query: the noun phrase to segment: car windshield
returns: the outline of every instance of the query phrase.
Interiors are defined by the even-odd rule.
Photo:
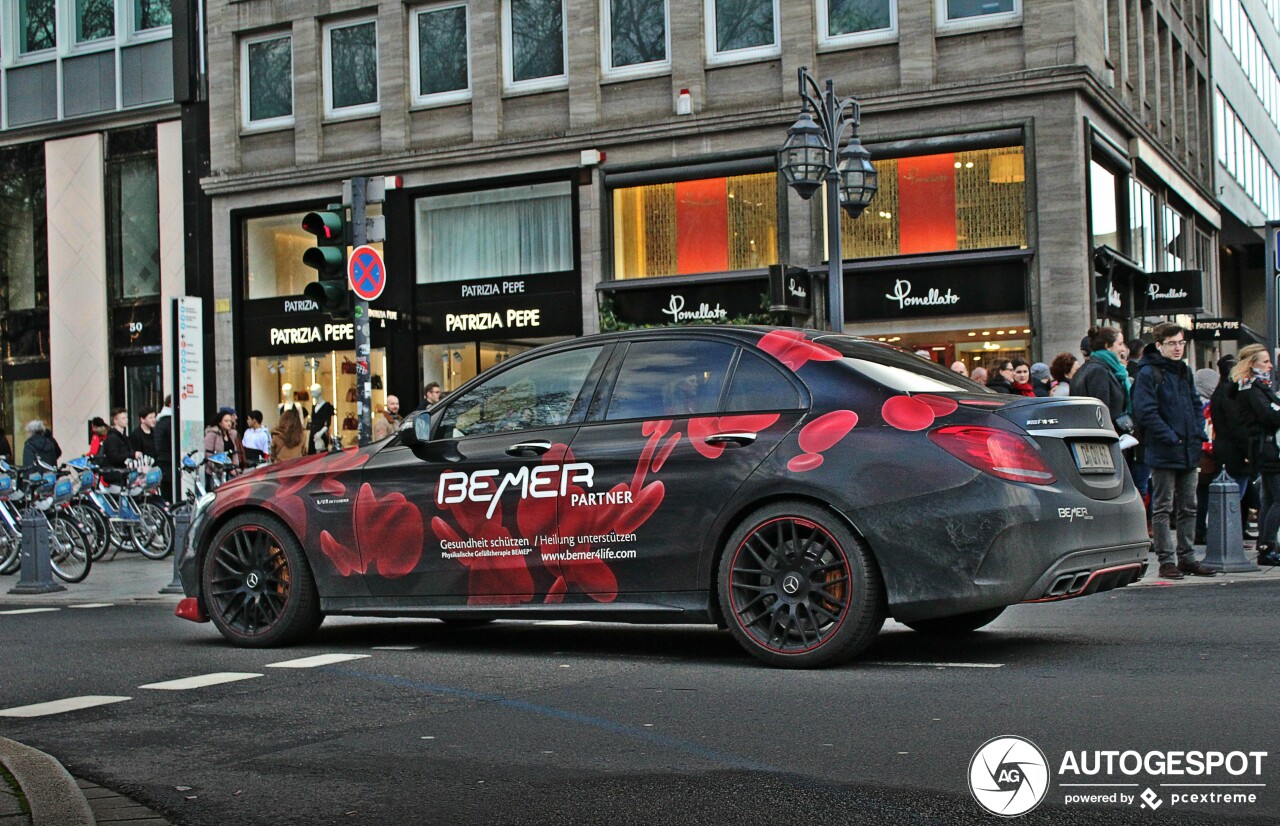
[[[895,391],[913,393],[990,393],[988,389],[964,376],[926,359],[887,344],[844,336],[829,335],[818,337],[815,341],[836,350],[844,356],[844,362],[862,375],[879,384]]]

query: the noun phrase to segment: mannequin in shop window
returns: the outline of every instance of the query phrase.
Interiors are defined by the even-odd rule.
[[[307,408],[295,400],[293,394],[293,387],[291,383],[284,383],[281,387],[281,402],[278,406],[278,413],[282,415],[287,410],[295,410],[298,414],[301,420],[305,425],[307,417]]]
[[[309,427],[309,448],[312,453],[318,453],[327,451],[332,443],[332,423],[335,413],[335,409],[331,403],[324,399],[322,386],[317,383],[311,385],[310,390],[313,411]]]

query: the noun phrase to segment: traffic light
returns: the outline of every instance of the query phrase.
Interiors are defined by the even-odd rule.
[[[317,245],[304,251],[302,259],[303,264],[316,270],[319,280],[309,283],[304,290],[304,295],[314,300],[322,310],[335,320],[351,320],[353,311],[353,298],[348,286],[347,267],[348,229],[344,209],[332,207],[335,211],[311,212],[304,216],[301,228],[317,237]]]

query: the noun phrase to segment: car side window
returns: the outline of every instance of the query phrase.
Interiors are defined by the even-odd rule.
[[[563,425],[567,422],[574,403],[602,347],[588,347],[562,352],[531,360],[503,371],[467,391],[447,406],[436,434],[436,438],[456,438]]]
[[[693,340],[634,341],[629,347],[614,386],[606,416],[606,420],[668,418],[676,416],[715,413],[719,407],[720,397],[735,347],[721,342]]]
[[[726,412],[742,412],[760,410],[782,410],[797,409],[803,406],[801,396],[795,387],[779,370],[757,354],[743,350],[731,380],[726,407]]]

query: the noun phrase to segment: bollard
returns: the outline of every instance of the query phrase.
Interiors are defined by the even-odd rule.
[[[1239,485],[1224,471],[1209,485],[1207,524],[1207,548],[1202,564],[1213,569],[1226,572],[1245,572],[1258,570],[1257,566],[1246,558],[1243,545],[1243,536],[1241,527],[1240,496]]]
[[[186,545],[186,540],[191,518],[191,506],[184,504],[174,509],[172,515],[174,527],[173,536],[173,580],[161,589],[159,593],[164,594],[184,594],[179,572],[181,557]]]
[[[44,514],[34,509],[29,509],[24,513],[21,531],[22,535],[21,568],[19,583],[7,592],[11,594],[40,594],[64,591],[65,587],[53,581],[50,554],[51,544],[49,526]]]

